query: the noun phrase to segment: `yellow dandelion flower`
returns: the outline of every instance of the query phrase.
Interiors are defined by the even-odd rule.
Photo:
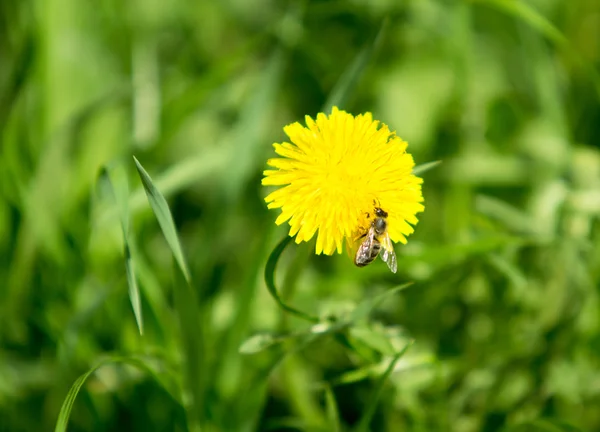
[[[320,112],[315,120],[306,115],[306,128],[297,122],[283,128],[291,142],[274,143],[276,153],[282,157],[268,160],[268,165],[276,169],[265,170],[262,184],[266,186],[284,186],[265,197],[269,208],[281,208],[281,213],[275,222],[279,225],[289,220],[290,227],[289,235],[295,238],[296,243],[310,240],[317,232],[316,253],[331,255],[336,251],[342,253],[344,240],[353,242],[368,230],[375,205],[387,211],[388,232],[392,241],[406,243],[406,237],[414,231],[412,226],[418,222],[416,214],[424,210],[421,187],[422,179],[412,174],[414,163],[412,156],[406,152],[407,143],[390,131],[387,125],[373,120],[371,113],[355,116],[334,107],[330,116]]]

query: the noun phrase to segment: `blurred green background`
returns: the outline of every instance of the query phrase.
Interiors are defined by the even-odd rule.
[[[73,382],[103,361],[82,386],[69,419],[69,431],[256,431],[261,430],[332,431],[368,426],[373,431],[600,431],[600,146],[600,2],[593,0],[508,0],[200,1],[38,0],[0,3],[0,431],[52,431]],[[283,311],[269,295],[262,277],[268,255],[288,230],[274,225],[277,212],[267,211],[260,181],[273,142],[284,141],[283,126],[334,104],[354,114],[370,111],[406,141],[418,165],[440,159],[443,164],[423,174],[426,209],[407,245],[396,245],[400,272],[394,276],[381,261],[360,270],[345,256],[314,256],[314,244],[290,245],[280,258],[276,281],[284,301],[324,320],[320,328]],[[132,155],[140,161],[168,202],[190,270],[191,283],[186,285],[145,195]],[[346,326],[330,328],[390,289],[411,280],[414,284],[392,295]],[[138,281],[143,336],[131,306],[126,261]],[[408,347],[385,381],[383,375],[393,356]]]

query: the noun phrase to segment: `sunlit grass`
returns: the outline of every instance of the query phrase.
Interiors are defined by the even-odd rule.
[[[46,0],[39,2],[2,2],[0,11],[0,259],[0,431],[24,430],[399,431],[600,430],[598,371],[600,251],[600,151],[597,38],[600,5],[586,1],[342,2],[139,2]],[[409,143],[423,186],[426,208],[408,245],[396,247],[399,274],[393,276],[381,260],[359,270],[347,256],[314,256],[314,244],[295,245],[266,209],[260,179],[274,142],[283,141],[282,126],[336,106],[355,114],[370,111]]]

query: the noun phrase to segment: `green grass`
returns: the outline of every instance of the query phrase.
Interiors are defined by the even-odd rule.
[[[0,3],[0,431],[269,431],[600,431],[600,154],[599,3],[585,0],[346,1],[144,2],[47,0]],[[336,105],[355,114],[370,111],[408,143],[424,181],[425,211],[407,245],[397,245],[399,274],[393,275],[381,261],[359,270],[346,255],[314,256],[314,243],[298,245],[286,239],[286,226],[275,227],[276,212],[267,210],[260,181],[274,142],[284,141],[283,126]]]

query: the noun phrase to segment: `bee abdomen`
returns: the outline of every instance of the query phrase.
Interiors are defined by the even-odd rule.
[[[359,267],[363,267],[369,264],[374,261],[379,254],[381,248],[381,244],[377,241],[374,241],[368,251],[368,254],[363,254],[357,255],[355,261],[355,265]]]
[[[371,252],[371,256],[370,258],[372,262],[379,254],[381,248],[381,244],[379,241],[375,241],[372,246]]]

